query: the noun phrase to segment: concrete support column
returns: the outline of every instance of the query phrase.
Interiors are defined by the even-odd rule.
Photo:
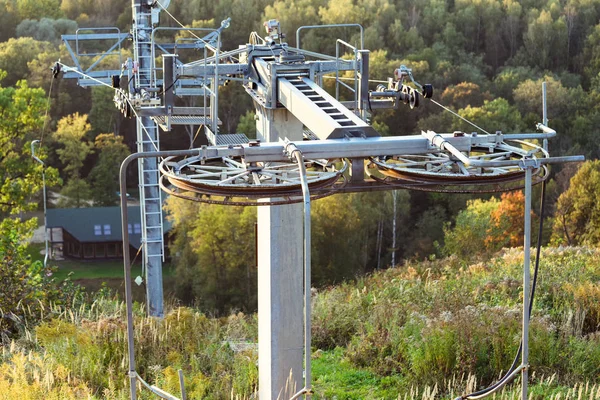
[[[259,400],[288,399],[303,387],[303,231],[302,204],[258,207],[258,280],[259,366]],[[257,137],[264,142],[274,142],[280,139],[301,140],[303,127],[301,122],[285,109],[267,110],[259,106],[257,110]]]

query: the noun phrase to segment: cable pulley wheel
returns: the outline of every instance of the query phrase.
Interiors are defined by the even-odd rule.
[[[514,141],[513,144],[501,143],[491,147],[474,147],[466,155],[473,160],[473,165],[468,166],[449,153],[441,151],[418,155],[403,155],[385,159],[371,158],[367,174],[375,180],[392,185],[406,185],[418,190],[439,191],[447,191],[448,186],[469,185],[477,186],[490,185],[499,185],[505,187],[505,190],[500,187],[482,190],[468,189],[475,192],[494,192],[517,189],[513,184],[523,180],[525,174],[518,162],[525,157],[532,157],[543,158],[548,157],[548,152],[536,145],[521,141]],[[538,183],[547,177],[547,169],[543,167],[533,169],[533,174]],[[494,161],[515,161],[506,166],[493,166]],[[491,166],[479,166],[486,162]]]
[[[211,202],[221,204],[240,204],[240,198],[247,199],[243,205],[254,205],[257,199],[266,199],[280,197],[285,199],[275,204],[284,204],[297,202],[302,200],[302,192],[300,172],[297,163],[246,163],[242,160],[230,158],[218,158],[206,160],[199,157],[195,157],[179,160],[174,157],[170,157],[161,162],[159,167],[162,174],[161,186],[177,194],[187,192],[196,194],[195,200],[202,201],[202,196],[212,197]],[[332,187],[341,177],[343,173],[347,168],[347,163],[343,161],[339,170],[331,164],[324,166],[311,161],[306,161],[308,189],[326,189]],[[221,200],[215,201],[214,197],[221,197]]]

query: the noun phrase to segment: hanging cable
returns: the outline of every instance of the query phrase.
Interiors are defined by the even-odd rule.
[[[92,80],[100,84],[110,88],[114,90],[112,86],[100,80],[90,76],[82,72],[72,68],[64,64],[58,63],[68,69],[70,72],[74,72],[80,75],[85,78]],[[141,121],[141,117],[139,115],[136,111],[133,104],[129,98],[125,97],[124,98],[130,106],[131,110],[135,115],[136,119],[140,122],[140,125],[148,138],[152,141],[152,139],[148,131]],[[156,151],[159,150],[155,143],[152,143]],[[160,160],[165,160],[162,156]]]
[[[443,109],[447,111],[476,128],[489,135],[491,135],[489,132],[477,125],[453,111],[447,107],[436,101],[430,98],[429,100]]]
[[[496,383],[486,388],[470,394],[458,397],[456,400],[475,400],[483,398],[493,393],[496,389],[509,383],[516,377],[515,371],[518,369],[519,360],[521,356],[523,343],[521,341],[517,352],[511,366],[505,375]],[[545,206],[546,179],[542,183],[539,229],[537,239],[536,257],[532,282],[531,294],[528,309],[528,319],[531,315],[536,288],[539,269],[539,264],[541,252],[543,225]]]
[[[451,109],[436,101],[431,98],[428,98],[431,102],[460,119],[486,134],[491,135],[491,133],[467,119]],[[324,76],[324,78],[329,79],[350,80],[354,80],[354,78],[350,78],[340,77],[337,78],[332,76]],[[372,83],[388,83],[388,81],[380,80],[369,79],[368,81]],[[420,91],[419,94],[424,95]]]
[[[39,147],[41,148],[43,144],[43,142],[45,131],[47,125],[47,121],[51,102],[51,98],[53,86],[53,83],[55,79],[55,77],[54,76],[51,80],[51,84],[49,90],[46,108],[44,119],[43,127],[42,128]]]

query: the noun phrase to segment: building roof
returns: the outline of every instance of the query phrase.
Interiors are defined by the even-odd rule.
[[[113,242],[122,241],[121,220],[121,212],[120,207],[91,207],[87,208],[55,208],[47,210],[47,228],[62,228],[82,243]],[[141,218],[139,206],[128,206],[128,227],[130,244],[135,247],[139,247],[141,243]],[[171,229],[171,225],[168,221],[164,220],[164,233]]]

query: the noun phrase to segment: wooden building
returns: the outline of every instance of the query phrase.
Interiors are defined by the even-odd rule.
[[[121,225],[121,214],[120,207],[91,207],[85,208],[47,209],[47,226],[51,250],[52,258],[101,259],[115,259],[122,258],[123,252]],[[131,256],[135,256],[141,245],[141,229],[140,206],[128,206],[128,228]],[[164,234],[170,229],[170,224],[164,220]]]

